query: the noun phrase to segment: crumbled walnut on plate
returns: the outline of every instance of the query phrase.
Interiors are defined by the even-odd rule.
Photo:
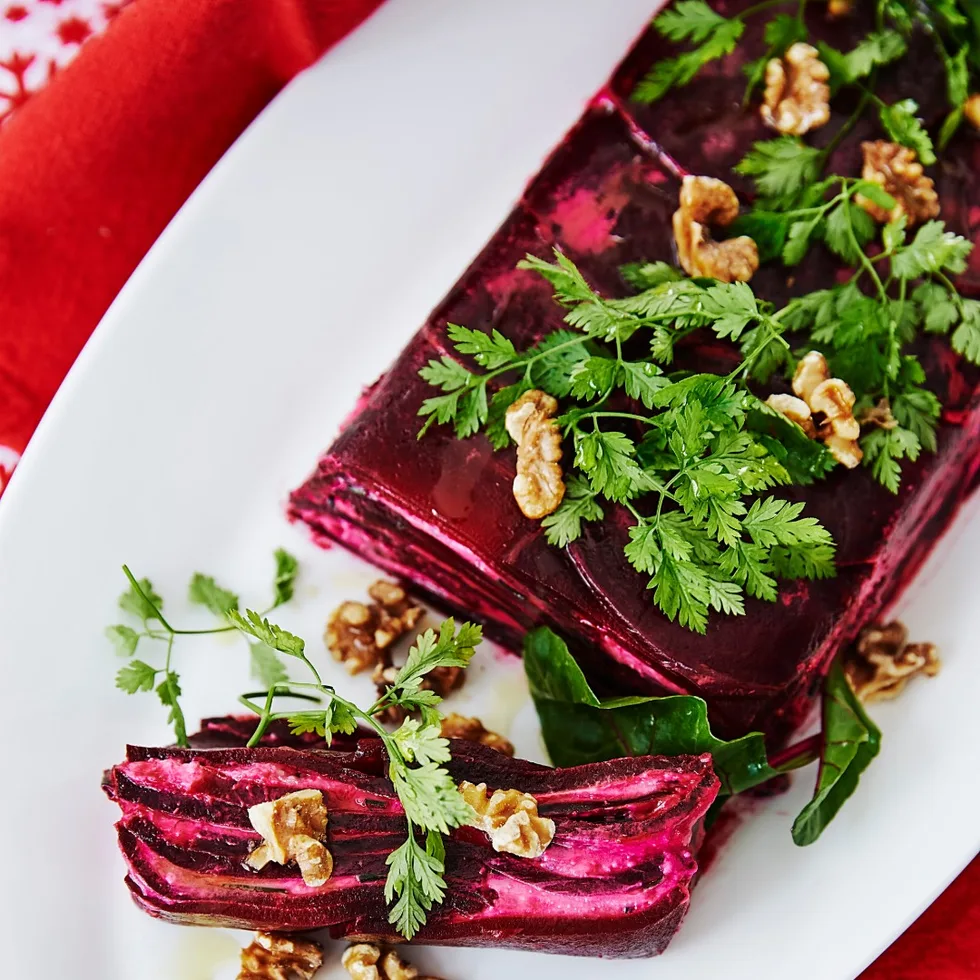
[[[819,59],[819,51],[809,44],[797,42],[790,47],[782,58],[772,58],[766,66],[764,100],[759,112],[766,125],[784,134],[801,135],[826,124],[830,118],[829,68]]]
[[[323,963],[322,947],[314,941],[278,934],[258,932],[250,945],[241,951],[241,968],[237,980],[311,980]]]
[[[888,430],[898,426],[898,422],[893,415],[888,398],[883,397],[874,406],[864,409],[858,419],[860,426],[865,425]]]
[[[753,239],[743,236],[721,241],[713,241],[710,231],[711,226],[726,227],[738,217],[739,203],[734,191],[724,182],[715,178],[689,175],[684,177],[680,197],[680,206],[673,216],[673,227],[680,265],[689,275],[714,278],[724,282],[748,281],[759,267],[758,249]]]
[[[770,395],[766,403],[798,424],[810,438],[819,438],[837,461],[848,468],[855,468],[861,461],[863,454],[859,444],[860,426],[853,413],[855,398],[853,391],[843,380],[830,377],[826,359],[819,351],[810,351],[798,363],[792,384],[796,397],[783,394]],[[818,428],[812,416],[816,413],[824,417]]]
[[[441,730],[442,737],[462,739],[480,743],[512,757],[514,753],[514,747],[507,739],[492,731],[487,730],[478,718],[467,717],[454,713],[449,713],[442,719]]]
[[[349,947],[342,955],[342,964],[353,980],[437,980],[433,977],[420,977],[417,968],[403,961],[394,950],[383,951],[377,944],[359,943]]]
[[[353,675],[381,662],[387,663],[386,652],[394,642],[415,627],[424,612],[422,608],[411,603],[401,586],[379,579],[368,588],[371,604],[349,601],[341,604],[331,615],[324,634],[324,642],[336,660],[343,662]]]
[[[248,813],[252,826],[264,839],[250,854],[246,860],[248,867],[259,870],[271,862],[284,865],[292,861],[299,867],[305,884],[311,887],[320,887],[331,877],[333,866],[332,856],[323,842],[326,837],[328,814],[320,790],[300,790],[249,808]]]
[[[896,220],[903,214],[907,216],[909,225],[939,216],[940,206],[933,180],[924,173],[923,167],[913,149],[890,142],[879,140],[861,143],[864,160],[862,179],[879,184],[896,202],[895,207],[889,212],[862,195],[856,195],[856,202],[877,221],[883,223]]]
[[[479,818],[476,825],[488,834],[494,850],[528,858],[538,858],[552,841],[555,833],[554,821],[539,816],[537,801],[532,795],[513,789],[504,790],[498,789],[488,796],[487,785],[482,783],[477,785],[464,781],[459,784],[459,790],[465,800],[474,810]]]
[[[565,488],[560,461],[562,454],[560,430],[554,420],[559,405],[553,397],[540,390],[532,389],[519,397],[506,411],[505,420],[506,430],[517,446],[517,474],[513,483],[513,495],[524,516],[534,520],[541,519],[555,511],[563,499]]]
[[[907,630],[902,623],[894,621],[887,624],[871,626],[862,631],[855,645],[845,653],[844,670],[857,696],[865,702],[895,698],[902,692],[910,679],[916,675],[935,676],[939,672],[941,664],[935,646],[930,643],[908,643]]]

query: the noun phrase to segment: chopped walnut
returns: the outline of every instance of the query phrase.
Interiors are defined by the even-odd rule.
[[[939,672],[941,664],[935,646],[930,643],[908,643],[907,630],[902,623],[895,621],[884,625],[869,627],[862,631],[855,645],[844,656],[844,670],[857,696],[865,702],[894,698],[901,694],[909,680],[916,675],[935,676]]]
[[[854,9],[854,0],[828,0],[828,6],[827,8],[828,16],[834,19],[850,15]]]
[[[442,719],[441,732],[443,737],[460,739],[476,742],[497,750],[508,756],[514,756],[514,747],[510,741],[495,732],[487,730],[479,719],[460,715],[455,713],[449,713]]]
[[[746,235],[722,241],[713,241],[710,231],[710,225],[725,227],[738,217],[739,203],[734,191],[724,182],[715,178],[689,175],[684,177],[680,197],[680,206],[673,216],[673,227],[680,265],[689,275],[714,278],[724,282],[748,281],[759,267],[758,249],[754,240]]]
[[[299,867],[305,884],[311,887],[320,887],[330,878],[333,868],[332,856],[323,842],[326,837],[328,814],[320,790],[299,790],[285,795],[275,800],[257,804],[249,808],[248,813],[252,826],[263,838],[263,842],[251,852],[245,863],[257,871],[270,862],[284,865],[292,861]]]
[[[770,394],[765,403],[799,426],[808,437],[812,439],[816,438],[816,429],[809,406],[802,399],[786,394]]]
[[[897,203],[889,212],[861,194],[856,196],[855,201],[877,221],[883,223],[896,220],[905,214],[910,224],[934,218],[939,214],[940,206],[933,180],[924,173],[923,167],[913,149],[895,143],[880,140],[862,143],[864,161],[862,179],[879,184]]]
[[[759,112],[766,125],[784,134],[801,135],[826,124],[830,118],[829,68],[820,60],[816,47],[799,41],[790,47],[782,58],[772,58],[766,66],[764,100]]]
[[[792,383],[796,398],[786,395],[772,395],[766,402],[800,424],[811,438],[820,439],[837,462],[848,468],[854,468],[862,461],[863,453],[859,445],[860,425],[853,415],[853,408],[856,400],[853,392],[843,380],[829,377],[829,368],[823,355],[817,351],[810,351],[799,361]],[[801,404],[807,409],[810,416],[815,413],[824,416],[821,424],[814,428],[814,420],[809,417],[810,429],[798,420],[803,414]]]
[[[369,604],[351,601],[343,602],[331,615],[324,634],[324,641],[336,660],[343,662],[351,673],[355,674],[384,660],[384,653],[395,641],[415,627],[425,610],[409,601],[403,588],[394,583],[379,579],[369,587],[368,594],[373,601]]]
[[[323,954],[321,945],[313,941],[277,934],[258,932],[250,945],[241,951],[241,968],[237,980],[310,980],[323,964]]]
[[[492,846],[497,852],[514,854],[520,857],[533,858],[541,856],[554,837],[555,825],[553,821],[539,816],[537,801],[532,795],[513,789],[503,790],[497,789],[488,798],[487,785],[482,783],[477,785],[464,781],[459,784],[459,789],[464,799],[474,810],[478,817],[477,826],[489,835]]]
[[[420,977],[417,968],[403,961],[394,950],[383,951],[381,947],[372,943],[359,943],[349,947],[342,955],[342,964],[353,980],[437,980],[433,977]]]
[[[969,96],[964,103],[963,108],[964,115],[970,124],[976,129],[980,129],[980,93],[974,93]]]
[[[560,504],[565,492],[562,470],[559,464],[562,454],[560,431],[553,418],[558,408],[557,400],[536,388],[521,395],[507,410],[505,420],[507,432],[517,445],[517,474],[513,483],[513,494],[523,514],[534,521],[554,512]]]

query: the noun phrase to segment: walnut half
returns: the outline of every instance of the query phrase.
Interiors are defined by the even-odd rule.
[[[907,216],[909,225],[939,216],[940,206],[933,180],[927,176],[913,149],[891,142],[879,140],[861,143],[864,160],[862,175],[864,180],[879,184],[895,201],[895,207],[888,211],[862,195],[855,196],[855,201],[877,221],[883,223],[896,220],[903,215]]]
[[[764,95],[760,113],[766,125],[784,134],[801,135],[826,124],[830,118],[829,68],[819,59],[819,51],[809,44],[798,42],[790,46],[782,58],[773,58],[767,63]]]
[[[854,647],[845,653],[844,670],[857,696],[865,702],[894,698],[901,694],[910,679],[916,675],[935,676],[939,672],[941,664],[935,646],[930,643],[908,643],[907,630],[902,623],[894,621],[887,624],[871,626],[862,631]]]
[[[459,790],[465,800],[477,814],[477,826],[488,834],[495,851],[532,859],[540,857],[551,842],[555,833],[554,821],[539,816],[537,800],[531,795],[514,789],[503,790],[497,789],[488,797],[487,785],[483,783],[477,785],[464,781],[459,784]]]
[[[417,968],[403,961],[394,950],[383,951],[381,947],[372,943],[356,943],[345,950],[342,956],[342,964],[353,980],[438,980],[433,977],[420,977]]]
[[[726,227],[738,217],[739,209],[738,199],[731,187],[722,181],[711,177],[687,175],[683,180],[679,199],[680,207],[674,214],[672,220],[679,261],[683,269],[691,276],[713,278],[723,282],[748,281],[759,267],[758,245],[749,236],[742,236],[722,241],[714,241],[711,236],[710,226]]]
[[[443,737],[460,739],[480,743],[511,757],[514,755],[514,747],[510,741],[498,734],[485,728],[481,721],[477,718],[463,716],[455,713],[450,713],[443,717],[441,724],[441,733]]]
[[[263,842],[250,853],[246,861],[248,867],[259,870],[271,862],[284,865],[294,861],[300,869],[305,884],[311,887],[320,887],[330,878],[333,868],[332,856],[323,842],[326,837],[328,814],[320,790],[300,790],[248,808],[248,816],[253,828],[263,837]]]
[[[322,947],[316,942],[278,934],[258,932],[250,945],[241,951],[241,969],[236,980],[311,980],[323,963]]]
[[[854,468],[862,461],[863,453],[859,445],[860,425],[852,413],[856,400],[852,390],[843,380],[830,377],[826,359],[819,351],[811,351],[799,361],[792,384],[796,397],[784,394],[772,394],[767,400],[767,404],[798,424],[810,438],[820,439],[837,461],[848,468]],[[814,413],[822,416],[823,420],[818,428],[815,424]]]
[[[513,483],[513,494],[523,514],[533,520],[541,519],[555,511],[563,499],[565,488],[560,461],[562,454],[560,430],[554,420],[559,405],[553,397],[540,390],[532,389],[519,397],[506,411],[505,420],[506,430],[517,445],[517,475]]]

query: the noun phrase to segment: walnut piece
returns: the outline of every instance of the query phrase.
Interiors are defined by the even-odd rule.
[[[898,422],[891,411],[889,399],[883,396],[874,407],[866,408],[857,419],[861,426],[871,426],[888,430],[898,426]]]
[[[754,240],[746,235],[718,242],[711,238],[710,226],[726,227],[738,217],[740,203],[731,187],[719,179],[709,177],[688,175],[683,178],[678,210],[674,214],[672,220],[679,261],[683,269],[691,276],[708,277],[725,282],[748,281],[759,267],[758,249]]]
[[[853,415],[853,408],[856,400],[853,392],[843,380],[829,377],[829,368],[823,355],[817,351],[809,351],[798,363],[792,384],[796,397],[778,394],[769,396],[767,403],[801,426],[809,437],[820,439],[837,462],[848,468],[854,468],[862,461],[863,453],[859,445],[860,425]],[[819,426],[815,426],[814,413],[824,417]]]
[[[249,808],[248,813],[252,826],[263,838],[263,842],[252,851],[246,860],[246,865],[258,871],[271,861],[283,865],[293,861],[299,867],[305,884],[311,887],[320,887],[330,878],[333,868],[332,856],[322,841],[326,838],[328,815],[320,790],[300,790]]]
[[[834,19],[850,15],[854,9],[854,0],[828,0],[827,12],[829,17]]]
[[[313,941],[277,934],[258,932],[250,945],[241,951],[241,968],[237,980],[310,980],[323,964],[323,954],[321,945]]]
[[[773,58],[767,63],[764,95],[760,113],[766,125],[784,134],[801,135],[826,124],[830,118],[829,68],[820,60],[817,48],[802,42],[797,42],[790,47],[782,58]]]
[[[517,445],[517,474],[513,483],[513,494],[523,514],[534,521],[554,512],[560,504],[565,492],[562,470],[559,464],[562,454],[560,430],[554,420],[559,405],[553,397],[537,389],[532,389],[519,397],[507,410],[505,417],[506,430]]]
[[[478,718],[467,717],[454,713],[450,713],[443,717],[441,725],[441,733],[443,737],[462,739],[480,743],[512,757],[514,753],[514,747],[510,741],[495,732],[487,730]]]
[[[907,630],[902,623],[894,621],[887,624],[871,626],[862,631],[855,645],[844,656],[844,670],[857,696],[865,702],[894,698],[901,694],[910,679],[917,675],[934,676],[939,673],[941,664],[935,646],[930,643],[908,643]]]
[[[504,790],[498,789],[488,796],[487,786],[483,783],[477,785],[464,781],[459,784],[459,791],[478,816],[477,826],[488,834],[494,850],[528,858],[538,858],[552,841],[555,831],[554,821],[539,816],[537,801],[532,795],[513,789]]]
[[[883,223],[896,220],[904,214],[910,225],[936,217],[940,210],[939,200],[932,179],[925,174],[914,150],[889,141],[862,142],[864,161],[862,179],[879,184],[897,203],[889,212],[862,195],[856,195],[855,201],[877,221]]]
[[[381,947],[372,943],[359,943],[349,947],[342,955],[342,964],[353,980],[438,980],[433,977],[420,977],[417,968],[403,961],[394,950],[383,951]]]
[[[969,96],[964,103],[963,108],[964,115],[970,124],[976,129],[980,129],[980,93],[974,93]]]
[[[343,602],[331,615],[324,634],[324,642],[336,660],[343,662],[353,675],[386,660],[383,654],[395,641],[414,628],[424,612],[422,607],[411,604],[402,586],[379,579],[368,588],[371,604],[351,601]]]
[[[806,402],[801,399],[788,394],[774,393],[766,399],[765,403],[799,426],[809,438],[815,439],[817,434],[811,411]]]

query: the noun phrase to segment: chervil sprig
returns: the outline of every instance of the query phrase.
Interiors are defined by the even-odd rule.
[[[273,720],[288,720],[294,733],[316,732],[329,744],[334,733],[353,733],[359,723],[369,727],[383,740],[388,759],[388,774],[404,810],[407,828],[406,841],[389,855],[385,895],[392,907],[388,918],[404,938],[411,939],[424,923],[430,907],[442,901],[445,895],[443,834],[470,821],[473,816],[444,765],[450,758],[449,741],[442,737],[437,694],[420,688],[423,677],[437,667],[467,667],[482,637],[481,628],[466,622],[457,629],[452,618],[443,622],[438,634],[431,629],[419,636],[405,663],[386,692],[365,710],[344,698],[322,680],[316,668],[306,656],[304,641],[248,609],[244,615],[235,613],[231,621],[242,632],[303,663],[314,679],[310,682],[290,682],[271,686],[261,705],[246,694],[238,700],[258,717],[258,724],[247,745],[257,745]],[[420,721],[408,716],[398,729],[390,733],[376,720],[376,714],[393,705],[421,713]],[[301,711],[276,711],[277,698],[316,697],[324,702],[322,709]],[[424,844],[419,842],[418,835],[424,835]]]

